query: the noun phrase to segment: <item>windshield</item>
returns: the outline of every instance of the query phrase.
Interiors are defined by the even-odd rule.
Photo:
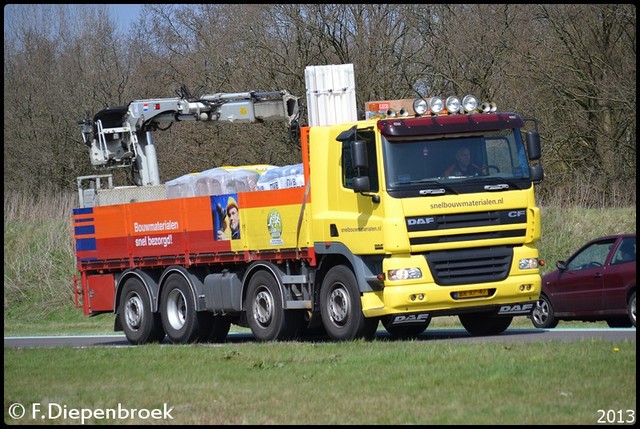
[[[453,137],[443,136],[418,139],[396,139],[383,137],[383,147],[387,185],[388,189],[399,189],[416,184],[430,183],[451,185],[458,182],[481,181],[491,177],[508,181],[529,181],[529,170],[523,144],[518,130],[507,129],[496,131],[484,132],[480,134],[466,134]]]

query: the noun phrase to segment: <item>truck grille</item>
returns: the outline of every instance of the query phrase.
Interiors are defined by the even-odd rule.
[[[463,242],[473,243],[482,245],[481,241],[497,239],[511,239],[526,236],[527,209],[510,209],[508,210],[499,210],[428,216],[415,216],[406,218],[407,229],[411,236],[410,241],[411,246],[441,244]],[[436,283],[440,285],[454,285],[500,281],[505,279],[509,272],[513,257],[513,250],[510,245],[497,246],[471,247],[464,249],[445,250],[422,253],[427,261]],[[470,228],[489,227],[494,229],[502,225],[523,226],[517,229],[471,232]],[[429,233],[429,236],[418,236],[422,233]]]
[[[469,249],[428,252],[424,255],[436,283],[440,285],[452,285],[498,281],[504,280],[507,276],[513,259],[513,251],[511,247],[502,246],[484,247]]]

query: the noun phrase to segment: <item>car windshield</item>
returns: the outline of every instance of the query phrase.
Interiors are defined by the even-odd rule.
[[[498,178],[508,182],[513,181],[529,180],[529,169],[523,144],[518,130],[509,129],[475,134],[466,134],[453,137],[443,136],[409,140],[387,138],[383,139],[387,185],[391,189],[423,183],[454,183],[463,180],[477,180],[489,177]]]

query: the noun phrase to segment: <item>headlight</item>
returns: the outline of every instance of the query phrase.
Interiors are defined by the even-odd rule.
[[[534,258],[524,258],[519,260],[519,269],[523,270],[530,269],[534,269],[539,268],[539,266],[538,259]]]
[[[422,274],[420,268],[408,268],[388,270],[387,275],[388,280],[398,280],[417,279],[422,278]]]

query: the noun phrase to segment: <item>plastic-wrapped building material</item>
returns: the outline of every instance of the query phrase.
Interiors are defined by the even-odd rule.
[[[237,192],[249,192],[258,190],[258,186],[257,183],[261,173],[242,168],[231,171],[230,175],[230,179],[233,183],[235,188]]]
[[[212,195],[217,195],[231,193],[235,193],[236,191],[230,172],[226,168],[217,167],[216,168],[210,169],[197,174],[196,182],[195,186],[196,190],[195,194],[199,196]]]
[[[257,184],[258,190],[265,190],[280,189],[304,186],[304,176],[302,163],[290,165],[280,167],[275,167],[260,175]]]
[[[168,199],[188,197],[196,196],[196,180],[198,173],[189,173],[172,180],[166,182],[165,185],[166,191],[166,195]]]

